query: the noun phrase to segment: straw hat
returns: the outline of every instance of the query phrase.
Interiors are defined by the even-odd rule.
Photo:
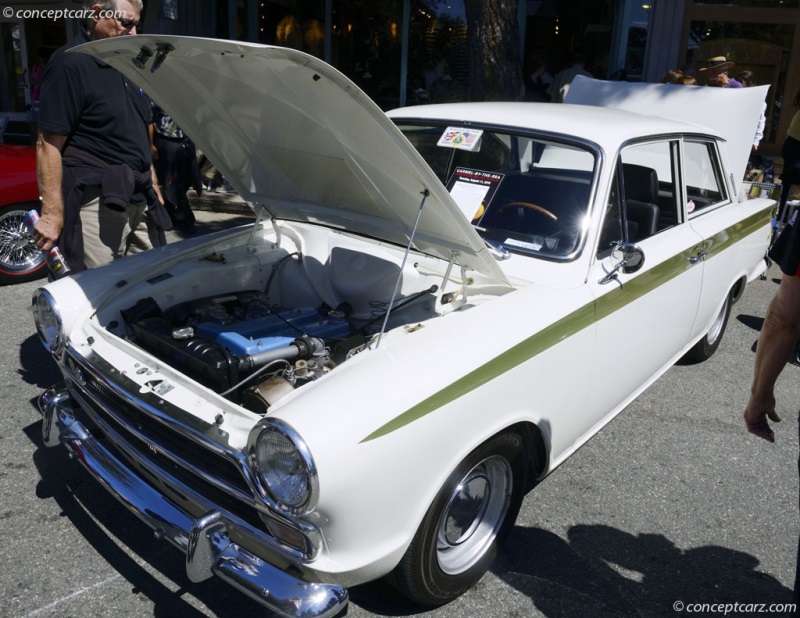
[[[735,66],[735,63],[727,60],[726,56],[715,56],[717,57],[710,58],[705,62],[707,63],[706,67],[702,67],[698,70],[703,71],[709,70],[720,71],[729,69]]]

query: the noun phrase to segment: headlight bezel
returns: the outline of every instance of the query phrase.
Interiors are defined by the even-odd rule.
[[[285,422],[275,419],[263,419],[251,432],[248,441],[248,462],[260,496],[267,506],[285,515],[298,516],[310,513],[316,508],[319,492],[318,474],[314,460],[306,443],[294,429]],[[272,433],[289,442],[293,450],[292,455],[303,467],[302,473],[306,487],[305,496],[302,501],[286,502],[286,494],[281,495],[281,489],[274,481],[270,482],[270,476],[275,473],[275,468],[263,460],[264,454],[259,445],[269,438]]]
[[[39,288],[34,293],[32,300],[32,312],[37,333],[43,345],[52,355],[59,357],[63,352],[65,348],[65,340],[63,322],[60,307],[50,292],[43,288]],[[50,316],[53,320],[51,324],[47,324],[45,316],[42,311],[41,301],[46,303]],[[55,334],[48,334],[48,329],[53,329]]]

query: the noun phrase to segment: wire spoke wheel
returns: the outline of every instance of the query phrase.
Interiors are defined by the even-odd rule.
[[[31,280],[44,275],[45,254],[37,248],[24,223],[24,218],[27,211],[23,206],[11,206],[0,209],[0,283],[12,283]]]

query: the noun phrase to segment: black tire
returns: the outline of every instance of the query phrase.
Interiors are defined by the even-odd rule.
[[[523,440],[518,433],[508,432],[494,437],[475,449],[453,472],[428,510],[404,556],[389,578],[401,593],[420,605],[435,606],[444,604],[458,597],[474,585],[486,572],[512,529],[521,505],[526,484],[526,471]],[[470,495],[464,488],[472,489],[476,494]]]
[[[731,294],[729,293],[726,298],[724,303],[707,333],[685,354],[684,359],[693,362],[701,362],[706,360],[712,356],[716,351],[721,341],[725,331],[731,310],[732,303]]]
[[[5,285],[30,281],[44,277],[47,273],[45,255],[33,244],[33,240],[23,222],[25,215],[34,206],[23,204],[12,204],[0,208],[0,285]]]

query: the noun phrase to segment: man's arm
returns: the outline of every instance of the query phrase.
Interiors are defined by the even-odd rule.
[[[151,156],[151,164],[150,168],[152,179],[152,183],[158,199],[163,204],[165,203],[159,185],[159,179],[156,173],[154,163],[159,157],[159,153],[154,143],[154,126],[152,122],[147,125],[147,128],[150,142]]]
[[[154,165],[155,164],[151,163],[151,168],[150,168],[152,179],[153,187],[155,191],[157,197],[159,201],[163,204],[165,203],[162,193],[160,189]]]
[[[41,200],[41,216],[34,229],[34,240],[39,248],[48,252],[56,243],[63,227],[64,213],[62,190],[62,158],[61,153],[67,138],[66,136],[46,131],[40,131],[36,144],[37,176]]]
[[[154,125],[151,123],[147,125],[150,144],[151,159],[154,161],[159,158],[159,153],[157,148],[154,143]]]

